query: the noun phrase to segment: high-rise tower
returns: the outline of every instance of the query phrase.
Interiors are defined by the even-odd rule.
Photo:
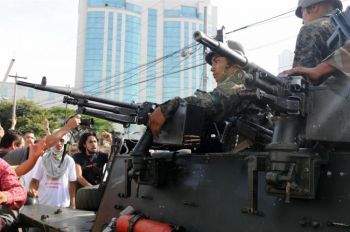
[[[174,96],[187,96],[192,94],[195,89],[203,87],[203,60],[202,47],[193,41],[193,32],[197,30],[207,31],[208,35],[216,35],[216,7],[210,6],[210,0],[80,0],[77,55],[76,77],[75,86],[77,90],[87,94],[92,94],[120,101],[134,101],[138,102],[145,101],[162,102]],[[207,25],[206,30],[203,25]]]

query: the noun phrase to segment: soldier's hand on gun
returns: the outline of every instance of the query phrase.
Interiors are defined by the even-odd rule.
[[[283,74],[292,75],[301,75],[307,77],[312,80],[316,80],[320,78],[320,74],[315,70],[315,68],[297,67],[295,67],[288,70],[283,71]]]
[[[149,115],[148,126],[151,130],[154,137],[158,137],[158,136],[163,125],[164,124],[166,119],[165,118],[159,107],[158,107],[150,114]]]

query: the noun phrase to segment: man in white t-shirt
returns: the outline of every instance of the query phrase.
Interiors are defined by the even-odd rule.
[[[74,159],[68,155],[64,155],[64,150],[65,136],[57,142],[55,146],[50,148],[43,156],[39,158],[34,168],[32,179],[30,183],[30,189],[28,193],[29,196],[38,196],[39,203],[59,207],[68,207],[75,208],[75,202],[76,180],[77,180]]]

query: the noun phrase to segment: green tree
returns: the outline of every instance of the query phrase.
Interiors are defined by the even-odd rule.
[[[55,129],[63,126],[65,121],[71,116],[76,114],[75,111],[75,110],[63,107],[55,107],[48,109],[49,115],[49,116],[47,119],[49,120],[50,126],[51,129]]]
[[[17,117],[17,123],[15,129],[20,131],[33,130],[38,138],[46,135],[46,133],[43,124],[45,118],[49,120],[51,130],[57,128],[62,127],[67,118],[71,116],[76,114],[74,109],[67,109],[64,107],[54,107],[49,109],[45,109],[35,103],[31,101],[22,99],[22,100],[17,101],[16,113]],[[0,101],[0,121],[5,130],[9,128],[11,123],[12,113],[12,108],[13,104],[9,101]],[[112,123],[106,120],[101,119],[93,117],[94,125],[88,130],[93,130],[100,134],[103,130],[111,131],[113,127]],[[91,118],[91,117],[84,115],[83,114],[82,118]],[[89,128],[83,128],[82,126],[83,132]]]
[[[17,123],[15,129],[20,131],[33,130],[36,135],[41,136],[45,134],[44,128],[43,127],[43,123],[44,119],[48,117],[49,115],[48,111],[44,109],[37,104],[29,100],[22,99],[17,101],[16,106],[16,115]],[[13,104],[8,101],[2,101],[0,104],[0,113],[1,111],[0,118],[1,122],[4,128],[7,129],[10,127],[12,115],[12,110]]]

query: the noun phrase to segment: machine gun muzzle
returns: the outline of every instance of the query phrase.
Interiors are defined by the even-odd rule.
[[[196,41],[211,49],[212,51],[225,57],[249,72],[250,73],[257,72],[263,73],[263,79],[270,83],[276,84],[279,85],[285,85],[285,81],[281,78],[279,78],[270,73],[257,65],[253,63],[250,63],[246,57],[236,52],[231,49],[225,44],[212,38],[200,31],[196,31],[193,36]]]

